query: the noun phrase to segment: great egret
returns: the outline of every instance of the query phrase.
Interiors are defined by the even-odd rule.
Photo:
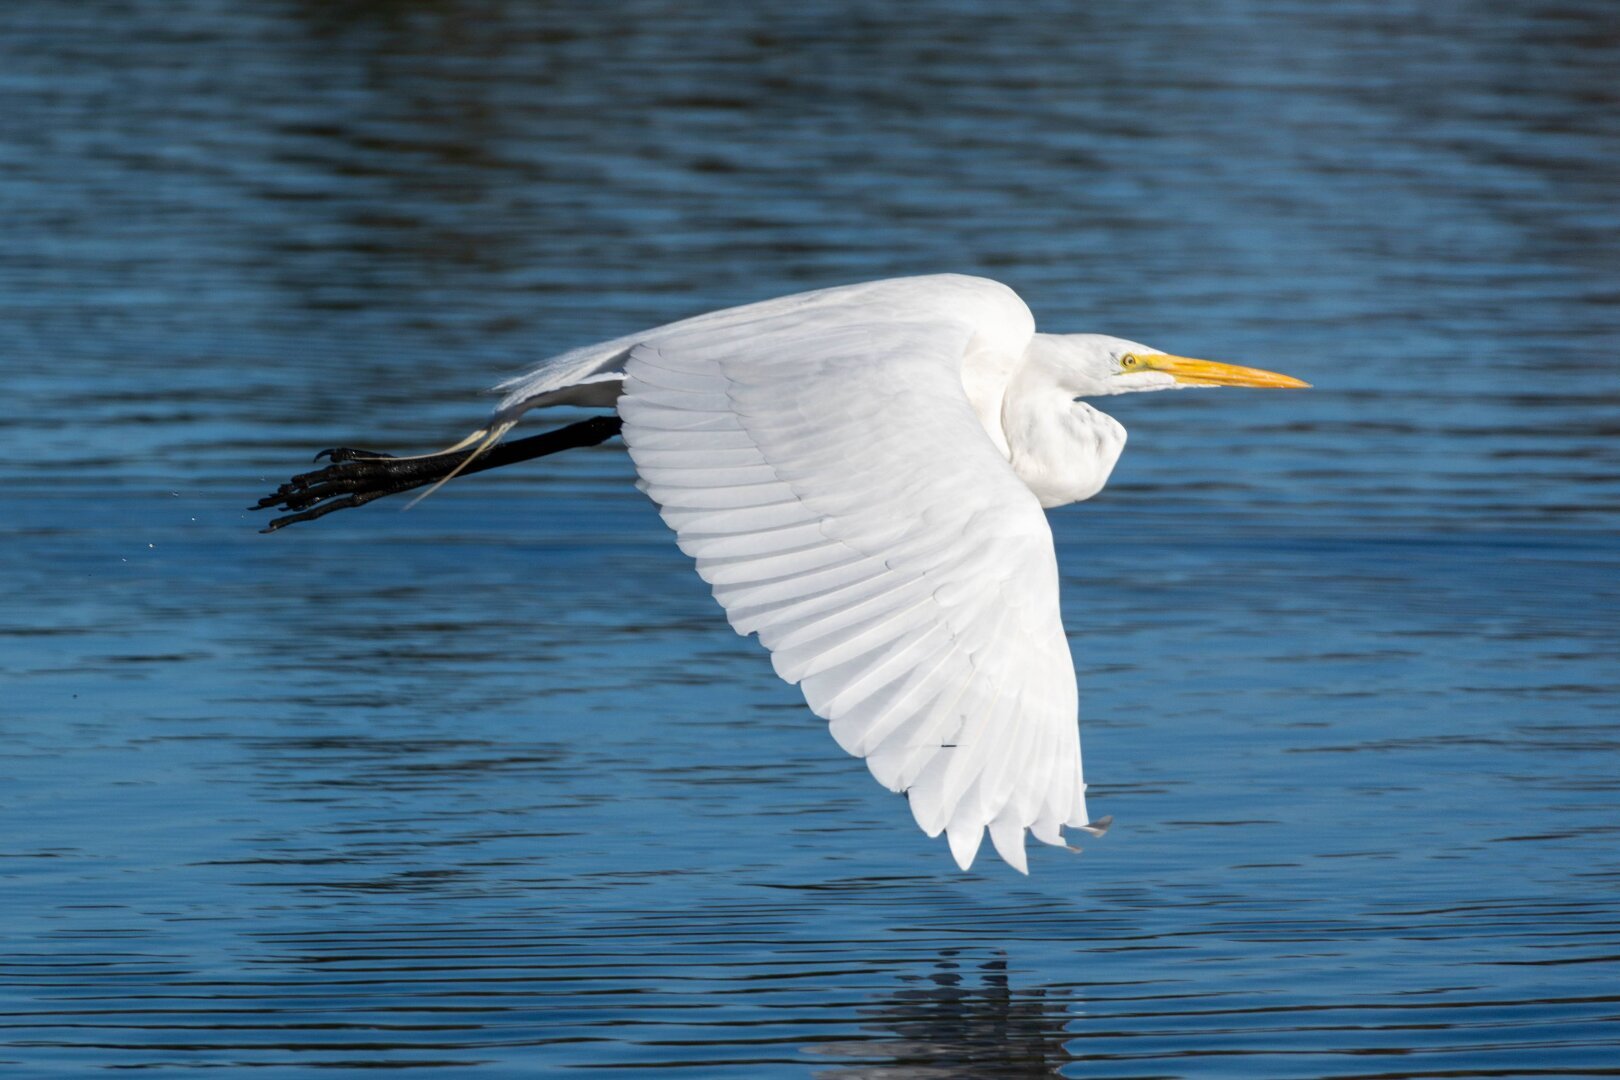
[[[1073,661],[1061,621],[1057,566],[1045,509],[1087,499],[1103,488],[1127,439],[1123,426],[1082,399],[1191,386],[1304,387],[1300,380],[1266,371],[1185,358],[1110,336],[1038,334],[1028,307],[1010,288],[989,279],[944,275],[886,280],[801,294],[707,314],[557,355],[497,388],[506,393],[488,426],[439,453],[407,459],[348,449],[327,451],[334,464],[295,478],[259,504],[289,511],[272,528],[453,476],[623,435],[640,481],[740,634],[756,633],[782,679],[799,684],[811,710],[828,721],[833,737],[891,791],[907,793],[917,824],[931,837],[944,831],[958,866],[970,867],[986,829],[1000,858],[1027,874],[1024,833],[1063,846],[1065,825],[1099,835],[1108,822],[1090,820],[1084,799]],[[552,406],[598,407],[617,411],[533,438],[495,446],[527,410]]]

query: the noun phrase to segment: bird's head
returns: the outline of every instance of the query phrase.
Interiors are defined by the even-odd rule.
[[[1079,397],[1101,396],[1140,391],[1216,386],[1268,388],[1305,388],[1310,384],[1293,377],[1261,369],[1173,355],[1136,342],[1095,334],[1053,335],[1050,340],[1056,345],[1050,358],[1063,370],[1063,383]]]

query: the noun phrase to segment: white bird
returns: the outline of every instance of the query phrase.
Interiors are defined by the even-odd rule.
[[[907,795],[916,822],[931,838],[944,832],[957,865],[969,868],[987,830],[1000,858],[1026,874],[1025,831],[1048,844],[1065,845],[1065,826],[1099,834],[1109,821],[1089,818],[1082,775],[1074,663],[1060,616],[1058,568],[1045,510],[1090,498],[1104,487],[1127,439],[1124,427],[1084,399],[1189,386],[1301,387],[1308,384],[1277,373],[1175,356],[1139,343],[1093,334],[1041,335],[1026,304],[1007,286],[982,278],[944,275],[886,280],[811,292],[715,312],[553,356],[497,388],[505,395],[488,426],[438,454],[405,459],[346,449],[328,452],[334,465],[296,478],[259,504],[294,511],[271,526],[301,521],[403,489],[622,434],[640,481],[739,634],[757,634],[782,679],[797,684],[843,750],[863,759],[880,784]],[[528,410],[555,406],[598,407],[617,412],[535,438],[494,446]]]

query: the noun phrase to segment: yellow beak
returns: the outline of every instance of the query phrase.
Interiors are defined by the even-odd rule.
[[[1133,354],[1122,359],[1124,371],[1152,370],[1169,374],[1182,384],[1197,386],[1232,386],[1270,388],[1307,388],[1310,384],[1293,377],[1265,370],[1164,354]]]

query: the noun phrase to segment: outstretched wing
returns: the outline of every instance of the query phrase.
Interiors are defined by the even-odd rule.
[[[1049,843],[1062,844],[1061,826],[1086,826],[1074,670],[1060,618],[1056,561],[1045,513],[990,439],[964,394],[964,362],[1017,358],[1034,330],[1027,308],[1006,287],[977,279],[924,278],[851,289],[848,298],[657,330],[630,351],[618,411],[640,479],[740,634],[757,633],[781,678],[800,685],[811,709],[829,722],[833,737],[891,790],[907,792],[917,823],[932,837],[945,830],[958,865],[970,866],[987,826],[1001,858],[1025,872],[1024,829]]]

